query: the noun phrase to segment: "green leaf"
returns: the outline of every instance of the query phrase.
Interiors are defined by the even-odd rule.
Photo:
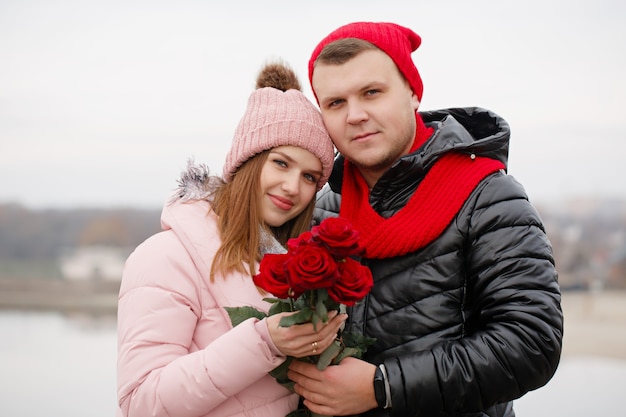
[[[309,409],[297,409],[287,414],[286,417],[311,417],[312,415]]]
[[[336,365],[340,363],[344,358],[348,357],[352,357],[361,358],[363,352],[359,349],[352,347],[344,347],[344,349],[333,359],[332,364]]]
[[[302,310],[306,308],[310,308],[308,299],[307,294],[303,294],[303,295],[296,299],[294,303],[294,309],[297,310]]]
[[[272,315],[284,312],[291,312],[291,304],[286,300],[278,300],[278,301],[271,305],[270,309],[269,310],[268,315]]]
[[[266,314],[253,307],[247,306],[241,307],[224,307],[228,314],[231,320],[232,325],[236,326],[240,324],[244,321],[252,317],[256,318],[260,320],[268,316]]]
[[[273,377],[282,385],[285,386],[291,385],[291,388],[293,388],[293,383],[287,376],[288,368],[294,357],[287,357],[287,359],[280,365],[268,373]]]
[[[300,324],[310,322],[313,314],[313,311],[308,307],[303,309],[292,315],[281,318],[280,322],[280,326],[285,327],[289,327],[295,324]]]
[[[331,364],[334,358],[339,354],[342,349],[340,342],[336,339],[330,346],[321,353],[318,360],[316,365],[318,370],[324,370],[327,366]]]
[[[342,312],[345,312],[345,306],[346,305],[340,304],[336,302],[330,298],[328,298],[324,303],[328,311],[338,310],[341,314],[341,309],[342,305],[344,307],[344,311]]]
[[[368,347],[372,345],[376,340],[376,338],[372,338],[366,337],[360,333],[352,332],[343,332],[342,337],[344,344],[349,347],[353,347],[360,348],[364,353]]]
[[[316,312],[319,318],[322,322],[327,322],[328,320],[328,311],[325,304],[323,300],[319,299],[318,300],[318,301],[315,308],[316,308]]]
[[[328,292],[327,289],[323,288],[322,289],[318,289],[316,292],[318,293],[316,295],[317,299],[317,303],[324,302],[326,302],[329,298]]]

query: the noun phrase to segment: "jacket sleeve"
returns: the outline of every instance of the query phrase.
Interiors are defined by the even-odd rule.
[[[314,224],[318,224],[326,218],[338,216],[340,207],[341,195],[333,191],[328,184],[317,193],[316,200],[316,206],[314,210]]]
[[[453,415],[484,410],[520,397],[527,392],[542,386],[551,379],[559,363],[562,344],[563,317],[560,305],[560,291],[550,243],[546,235],[539,215],[529,202],[521,185],[509,176],[497,174],[484,180],[460,215],[467,217],[457,219],[458,233],[464,236],[465,248],[458,248],[464,255],[467,276],[463,312],[465,316],[463,335],[460,339],[435,344],[430,350],[392,358],[385,361],[392,387],[393,415]]]
[[[286,359],[274,355],[263,334],[264,321],[249,320],[222,334],[200,351],[192,343],[197,322],[201,314],[199,277],[188,255],[172,232],[163,232],[149,239],[137,248],[127,261],[123,277],[118,308],[118,395],[120,407],[125,417],[148,416],[188,417],[205,415],[224,401],[266,375]],[[245,369],[245,374],[236,370]]]

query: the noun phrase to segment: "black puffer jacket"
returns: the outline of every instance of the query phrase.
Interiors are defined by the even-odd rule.
[[[373,410],[367,416],[469,416],[514,417],[511,401],[544,384],[553,376],[560,358],[563,318],[560,303],[560,293],[551,247],[538,214],[529,202],[522,186],[512,177],[502,171],[486,177],[473,192],[452,222],[438,238],[424,248],[403,256],[385,260],[363,259],[373,272],[375,285],[368,297],[350,310],[347,330],[358,331],[377,340],[364,359],[375,364],[384,363],[389,377],[393,408]],[[509,126],[503,119],[485,109],[467,108],[420,113],[426,125],[435,128],[435,133],[421,149],[402,158],[382,176],[371,192],[370,203],[379,214],[387,218],[404,206],[432,164],[444,153],[452,150],[495,158],[505,163],[508,155]],[[319,192],[317,220],[338,214],[343,162],[339,156],[329,186]]]

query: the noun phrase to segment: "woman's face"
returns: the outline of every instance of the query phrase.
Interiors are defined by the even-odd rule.
[[[318,182],[322,174],[322,165],[320,160],[313,154],[307,150],[294,146],[280,146],[271,150],[261,172],[260,184],[261,190],[261,203],[262,217],[267,226],[278,227],[300,214],[315,196]]]

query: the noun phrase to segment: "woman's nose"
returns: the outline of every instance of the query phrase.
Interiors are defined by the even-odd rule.
[[[291,173],[283,178],[282,185],[282,189],[290,195],[294,195],[298,193],[299,189],[299,176]]]

